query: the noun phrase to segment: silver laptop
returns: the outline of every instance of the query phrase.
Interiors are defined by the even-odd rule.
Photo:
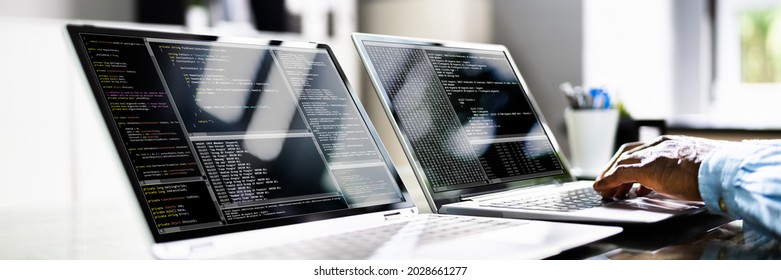
[[[621,228],[418,213],[369,120],[349,86],[330,48],[323,44],[220,37],[68,25],[66,31],[125,168],[155,244],[151,247],[155,257],[166,259],[211,258],[324,259],[491,258],[539,259],[615,234]]]
[[[403,149],[431,207],[440,213],[549,220],[624,223],[652,223],[678,215],[695,213],[703,209],[701,202],[680,201],[657,195],[605,203],[592,188],[593,182],[575,180],[568,170],[567,163],[507,49],[502,45],[463,43],[355,33],[353,40],[374,87],[389,118]]]

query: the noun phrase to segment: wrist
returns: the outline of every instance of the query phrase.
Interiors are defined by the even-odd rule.
[[[707,209],[711,212],[737,218],[735,203],[736,177],[740,171],[747,154],[753,154],[757,147],[741,143],[728,143],[716,148],[704,155],[698,173],[698,189]]]

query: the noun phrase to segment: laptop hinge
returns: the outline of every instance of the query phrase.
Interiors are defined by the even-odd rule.
[[[411,216],[415,214],[415,210],[413,209],[402,209],[404,210],[393,212],[387,213],[383,215],[385,219],[386,220],[390,220],[399,219]]]
[[[498,193],[506,191],[507,190],[490,190],[492,191],[487,191],[460,195],[459,198],[460,201],[470,201],[478,197],[495,194]]]
[[[557,179],[551,181],[551,182],[539,185],[528,185],[515,188],[517,189],[507,190],[503,190],[493,191],[463,195],[459,196],[461,201],[480,201],[498,198],[501,197],[514,195],[519,192],[526,191],[544,186],[559,185],[563,184]]]

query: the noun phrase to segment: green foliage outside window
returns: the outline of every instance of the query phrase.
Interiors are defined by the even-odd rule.
[[[741,68],[742,82],[747,83],[777,83],[781,82],[781,7],[774,8],[749,10],[743,11],[740,15],[741,59]]]

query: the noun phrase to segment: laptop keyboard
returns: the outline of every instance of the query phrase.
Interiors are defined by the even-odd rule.
[[[226,259],[364,259],[383,254],[383,250],[391,251],[445,241],[476,234],[530,223],[524,220],[496,219],[491,219],[475,217],[436,215],[418,215],[410,220],[406,220],[366,229],[321,237],[234,255],[227,256]]]
[[[533,195],[517,199],[495,202],[482,206],[516,209],[564,212],[568,212],[598,207],[604,205],[602,198],[599,194],[590,187],[584,187],[555,193],[549,193],[538,195]]]

